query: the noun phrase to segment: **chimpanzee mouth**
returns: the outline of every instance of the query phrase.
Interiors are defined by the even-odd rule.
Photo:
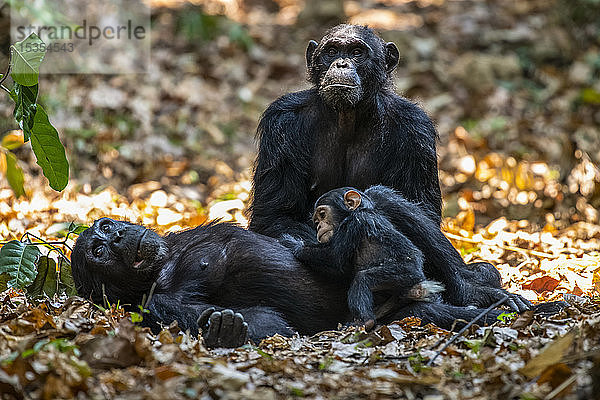
[[[317,241],[320,243],[324,243],[328,242],[331,238],[333,234],[333,230],[331,229],[323,231],[318,231],[317,234]]]
[[[338,83],[333,83],[325,85],[324,89],[335,88],[355,89],[358,88],[358,85],[354,84]]]

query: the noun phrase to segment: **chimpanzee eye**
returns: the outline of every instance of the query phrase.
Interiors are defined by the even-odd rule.
[[[92,251],[92,252],[95,257],[99,257],[101,256],[103,251],[102,246],[96,246]]]
[[[325,219],[326,215],[326,212],[323,210],[322,209],[319,213],[320,220],[321,219]]]
[[[355,57],[359,57],[363,55],[363,50],[360,48],[354,48],[352,51],[352,55]]]
[[[111,224],[110,221],[106,220],[102,222],[101,221],[100,229],[102,232],[107,233],[110,231]]]
[[[335,56],[337,54],[337,50],[336,48],[332,46],[327,49],[327,54],[330,56]]]

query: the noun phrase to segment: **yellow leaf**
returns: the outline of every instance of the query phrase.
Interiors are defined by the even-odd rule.
[[[6,155],[4,152],[0,152],[0,173],[5,174],[7,170]]]
[[[600,268],[599,268],[594,271],[592,279],[593,286],[596,292],[600,293]]]
[[[24,142],[23,130],[12,130],[2,137],[1,146],[9,150],[15,149],[21,146]]]

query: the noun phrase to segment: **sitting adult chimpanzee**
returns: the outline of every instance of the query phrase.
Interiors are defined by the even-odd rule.
[[[339,187],[352,186],[362,190],[379,183],[397,190],[405,199],[419,203],[419,214],[435,223],[438,231],[441,218],[441,196],[438,178],[436,147],[437,132],[423,109],[394,93],[391,75],[398,63],[399,51],[393,43],[386,43],[366,26],[340,25],[329,30],[319,43],[311,40],[306,51],[308,78],[313,85],[311,89],[285,95],[270,105],[262,117],[258,127],[259,150],[255,165],[252,203],[249,208],[251,230],[277,238],[287,233],[308,243],[314,242],[314,232],[310,219],[314,202],[325,192]],[[413,237],[424,237],[426,232],[418,232],[412,224],[395,225],[398,219],[390,217],[391,222],[424,253],[427,278],[443,281],[446,287],[445,297],[448,302],[457,305],[490,305],[505,295],[500,286],[499,276],[491,264],[481,263],[471,265],[463,272],[464,262],[447,262],[438,256],[457,252],[440,232],[435,231],[435,240],[416,241]],[[518,296],[512,296],[509,305],[519,311],[529,308],[531,303]],[[481,272],[487,277],[495,275],[496,279],[488,286],[476,273]],[[402,213],[415,214],[413,208]],[[435,270],[435,276],[427,275],[430,270]],[[400,208],[402,204],[395,204],[394,209]]]
[[[363,189],[376,184],[382,184],[396,189],[408,199],[422,203],[424,212],[437,222],[441,222],[441,197],[438,179],[436,147],[436,131],[431,121],[420,107],[394,93],[391,73],[399,61],[399,51],[393,43],[386,43],[369,28],[361,26],[339,25],[329,30],[319,43],[310,40],[306,53],[309,80],[313,87],[299,92],[286,94],[271,104],[261,118],[258,128],[259,150],[255,166],[250,229],[274,237],[280,237],[284,232],[311,241],[315,233],[309,224],[314,202],[325,192],[340,187],[351,186]]]
[[[201,326],[207,346],[235,347],[244,343],[248,336],[255,341],[274,334],[290,335],[293,329],[302,334],[313,334],[319,331],[335,328],[338,323],[348,322],[350,317],[346,303],[347,285],[335,282],[302,266],[288,249],[273,239],[224,223],[210,224],[163,237],[138,225],[101,218],[79,236],[72,254],[72,272],[79,295],[101,304],[105,296],[109,302],[118,302],[135,310],[146,295],[150,295],[143,323],[157,331],[160,323],[169,324],[176,319],[183,329],[197,330]],[[390,313],[379,321],[384,323],[410,316],[415,316],[449,329],[457,318],[468,320],[475,318],[483,310],[435,303],[417,302]],[[499,311],[495,310],[486,315],[483,322],[493,322]]]
[[[436,294],[444,289],[439,283],[426,280],[423,270],[423,256],[420,250],[391,224],[387,217],[378,212],[370,198],[365,194],[353,188],[348,187],[329,191],[316,201],[313,220],[317,226],[317,236],[318,244],[305,244],[290,237],[284,237],[283,243],[292,247],[294,255],[306,265],[336,281],[351,279],[347,302],[355,323],[368,325],[388,312],[415,301],[441,301],[441,297]],[[376,303],[372,292],[378,292],[380,301]]]

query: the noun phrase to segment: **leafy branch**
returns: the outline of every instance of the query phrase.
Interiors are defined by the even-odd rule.
[[[65,254],[65,249],[72,250],[67,241],[71,235],[80,233],[88,227],[72,224],[62,241],[46,241],[28,232],[23,235],[20,240],[14,240],[0,243],[4,245],[0,250],[0,291],[4,291],[9,287],[25,291],[31,297],[35,298],[45,296],[51,297],[58,293],[65,293],[72,296],[76,293],[72,276],[70,260]],[[58,265],[50,256],[54,251],[59,257]],[[49,248],[48,254],[43,255],[38,246]]]
[[[60,141],[57,131],[50,122],[47,114],[41,105],[37,103],[38,91],[39,69],[45,53],[45,44],[34,32],[22,41],[16,43],[10,47],[8,67],[5,74],[0,77],[0,88],[9,94],[15,105],[13,115],[22,132],[22,136],[15,133],[9,133],[9,140],[2,139],[0,146],[0,172],[4,172],[11,187],[17,196],[25,195],[23,184],[24,180],[23,173],[12,150],[30,141],[37,161],[52,188],[61,192],[67,185],[69,174],[69,166],[66,156],[64,147]],[[4,85],[9,75],[15,84],[10,89]]]

